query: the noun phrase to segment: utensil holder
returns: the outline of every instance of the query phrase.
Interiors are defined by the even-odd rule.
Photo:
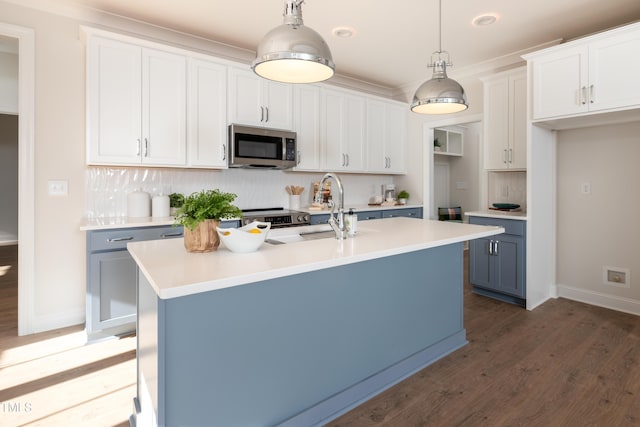
[[[289,209],[294,210],[299,210],[300,208],[300,202],[301,196],[297,194],[295,195],[289,195]]]

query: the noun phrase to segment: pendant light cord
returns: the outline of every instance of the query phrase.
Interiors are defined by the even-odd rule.
[[[442,53],[442,0],[439,0],[439,47],[438,54]]]

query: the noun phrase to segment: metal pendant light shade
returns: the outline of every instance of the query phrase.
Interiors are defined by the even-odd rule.
[[[446,67],[452,65],[449,59],[448,52],[442,51],[441,44],[441,27],[440,29],[440,37],[439,50],[433,53],[431,62],[428,66],[434,69],[432,78],[424,83],[416,90],[411,106],[411,111],[422,114],[444,114],[460,112],[468,108],[466,97],[463,87],[456,81],[447,77],[446,71]],[[442,59],[442,53],[447,55],[447,61]],[[441,15],[441,0],[440,1],[440,28],[442,19]],[[437,55],[437,60],[433,61],[433,55]]]
[[[440,59],[433,64],[434,69],[433,78],[425,82],[416,90],[411,107],[411,111],[422,114],[443,114],[460,112],[468,108],[463,87],[456,81],[447,77],[446,72],[446,62]]]
[[[252,67],[255,73],[267,79],[287,83],[310,83],[323,81],[332,77],[335,71],[335,67],[329,47],[320,35],[312,29],[303,25],[301,7],[304,0],[285,0],[284,23],[267,33],[258,46],[256,58],[253,62]]]

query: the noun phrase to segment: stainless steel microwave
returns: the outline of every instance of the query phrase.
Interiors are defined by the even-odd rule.
[[[297,157],[296,138],[296,132],[234,124],[230,124],[229,129],[229,167],[276,169],[287,169],[295,166]]]

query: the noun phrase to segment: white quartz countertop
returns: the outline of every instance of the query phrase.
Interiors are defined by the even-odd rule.
[[[254,253],[231,253],[222,243],[216,252],[204,253],[189,253],[185,250],[182,239],[157,240],[129,243],[127,248],[145,276],[162,300],[247,284],[260,281],[395,255],[503,233],[504,228],[408,218],[391,218],[378,220],[370,220],[359,224],[358,234],[345,240],[329,238],[276,245],[265,243]],[[274,237],[270,233],[267,238]]]
[[[467,216],[472,216],[494,218],[502,219],[523,220],[527,221],[527,214],[524,212],[514,212],[495,210],[488,210],[484,211],[479,211],[465,212],[464,215]]]

